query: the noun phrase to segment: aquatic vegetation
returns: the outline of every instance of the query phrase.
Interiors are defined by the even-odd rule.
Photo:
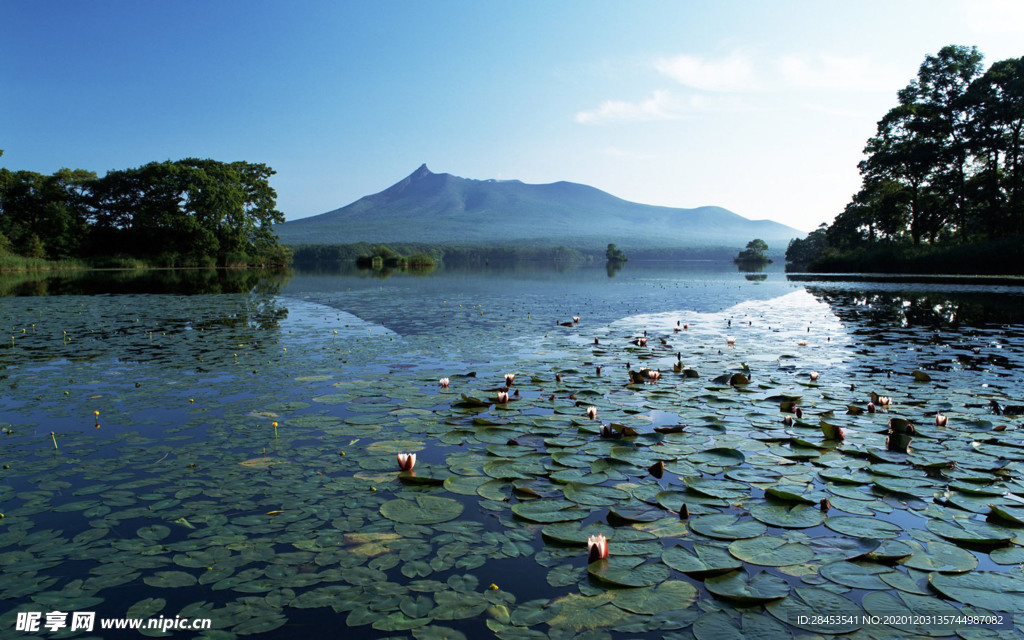
[[[480,319],[475,300],[430,331],[414,317],[402,336],[326,306],[351,304],[351,291],[334,298],[286,299],[264,309],[288,314],[267,323],[259,298],[133,299],[129,318],[122,298],[12,301],[4,318],[13,328],[38,324],[1,356],[11,390],[3,397],[3,472],[0,553],[6,573],[0,596],[22,610],[72,609],[211,616],[222,634],[281,636],[300,623],[325,632],[341,622],[353,637],[410,634],[420,637],[571,637],[581,634],[655,638],[682,631],[696,635],[836,633],[839,627],[799,623],[798,613],[957,610],[1000,613],[1014,626],[1024,541],[1022,454],[1013,390],[1024,357],[1014,345],[1024,330],[981,327],[947,333],[834,320],[829,307],[804,292],[782,303],[752,301],[723,312],[687,310],[693,334],[673,333],[681,310],[620,319],[613,308],[585,308],[588,335],[550,326],[566,312],[555,302],[527,307]],[[980,366],[945,367],[951,352],[974,359],[973,346],[998,340],[1006,346]],[[889,413],[860,412],[870,387],[887,393]],[[719,351],[727,316],[743,329],[742,343]],[[98,405],[109,428],[96,431],[81,419]],[[644,351],[626,342],[645,326],[654,338]],[[460,386],[458,395],[429,384],[444,372]],[[494,384],[514,370],[518,399]],[[796,351],[811,317],[813,349]],[[375,289],[365,295],[367,310],[388,300]],[[871,632],[891,636],[921,631],[884,626]],[[58,454],[44,440],[51,429],[62,434]],[[928,370],[931,382],[914,380],[913,370]],[[76,337],[69,345],[61,339],[61,325]],[[523,335],[507,335],[513,318]],[[932,427],[934,415],[956,416]]]

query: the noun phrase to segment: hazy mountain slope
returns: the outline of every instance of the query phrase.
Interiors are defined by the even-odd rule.
[[[358,242],[411,242],[467,246],[566,246],[579,249],[601,249],[611,241],[625,250],[712,247],[743,247],[752,238],[762,238],[774,249],[784,249],[789,239],[805,235],[797,230],[771,221],[751,221],[725,209],[711,206],[687,210],[632,203],[586,185],[567,182],[533,185],[517,181],[475,180],[431,172],[424,164],[414,173],[387,189],[330,212],[276,226],[283,244],[344,244]]]

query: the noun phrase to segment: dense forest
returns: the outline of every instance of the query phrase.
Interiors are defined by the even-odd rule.
[[[109,171],[103,178],[90,171],[62,169],[51,175],[0,168],[0,257],[17,256],[24,259],[75,260],[99,266],[139,263],[162,266],[201,266],[286,265],[290,254],[279,245],[272,226],[285,218],[276,208],[276,194],[267,181],[275,172],[267,165],[191,158],[177,161],[153,162],[137,168]]]
[[[812,271],[879,271],[1021,273],[1021,242],[1024,230],[1024,58],[1001,60],[983,70],[983,57],[977,48],[951,45],[926,58],[914,80],[898,93],[897,104],[878,122],[876,134],[866,142],[865,158],[859,165],[863,185],[830,226],[824,224],[805,239],[792,241],[785,256],[794,268]]]

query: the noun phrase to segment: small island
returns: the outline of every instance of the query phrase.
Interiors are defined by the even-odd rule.
[[[768,250],[768,246],[762,239],[755,239],[747,243],[746,248],[740,251],[733,261],[736,264],[742,267],[761,267],[774,262],[765,255]]]

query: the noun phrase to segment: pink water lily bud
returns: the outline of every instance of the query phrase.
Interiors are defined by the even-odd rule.
[[[450,380],[448,377],[444,377],[439,380],[439,383],[440,387],[444,388],[448,388],[450,384]]]
[[[649,370],[647,373],[647,377],[653,382],[657,382],[661,376],[660,371],[654,370]]]
[[[497,402],[501,404],[506,404],[509,400],[509,394],[505,391],[499,391],[497,394]]]
[[[803,339],[798,341],[798,346],[806,346],[808,345],[808,341]]]
[[[578,316],[574,316],[572,320],[573,320],[573,323],[577,323],[577,325],[580,321],[580,317]]]
[[[597,418],[597,407],[591,406],[586,409],[586,414],[588,418],[593,420]]]
[[[937,426],[946,426],[948,419],[946,415],[940,413],[935,415],[935,422]]]
[[[870,413],[874,413],[876,410],[874,403],[869,403],[867,406],[867,411]]]
[[[607,540],[603,534],[599,533],[597,535],[588,537],[588,561],[593,562],[600,559],[604,559],[609,557],[609,552],[607,544]]]
[[[505,374],[505,382],[506,386],[510,386],[513,384],[516,374],[514,373],[509,373]]]
[[[736,338],[732,336],[726,336],[726,344],[730,346],[734,346],[736,342]]]
[[[416,453],[397,453],[397,459],[400,470],[405,471],[412,471],[416,462]]]
[[[816,371],[812,371],[809,375],[811,381],[817,381],[819,377],[820,373]]]

